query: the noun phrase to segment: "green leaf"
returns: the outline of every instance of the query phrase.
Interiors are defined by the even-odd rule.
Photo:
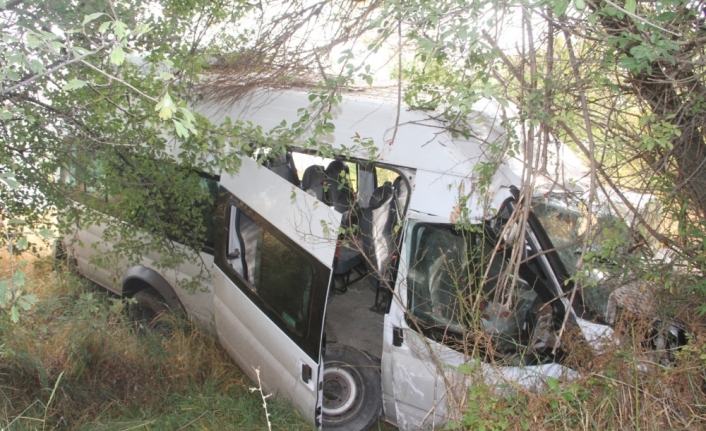
[[[36,303],[39,299],[34,295],[29,294],[31,295],[24,295],[18,299],[17,303],[23,310],[27,311],[31,309],[32,308],[32,304]]]
[[[43,229],[39,231],[39,235],[47,239],[51,239],[55,238],[54,234],[51,230],[47,229]]]
[[[189,109],[181,107],[179,109],[184,117],[188,122],[193,123],[196,121],[194,116],[192,112]]]
[[[168,92],[165,92],[165,94],[160,102],[155,106],[155,110],[159,112],[159,116],[162,120],[166,120],[170,119],[177,110],[177,108],[173,102]]]
[[[119,66],[123,63],[125,58],[125,54],[121,46],[119,45],[118,45],[111,51],[110,58],[111,63],[115,64],[115,65]]]
[[[64,85],[63,90],[65,91],[69,91],[83,87],[86,85],[86,81],[85,81],[78,79],[73,79],[68,82],[68,83]]]
[[[470,375],[472,374],[472,370],[470,366],[467,364],[462,364],[458,366],[458,371],[463,374]]]
[[[85,16],[83,23],[81,24],[84,25],[98,18],[103,15],[104,15],[104,13],[98,12]]]
[[[676,13],[669,11],[671,12],[664,12],[659,15],[655,18],[658,21],[669,21],[674,19],[678,16],[677,15]]]
[[[134,37],[138,37],[151,31],[151,27],[149,25],[145,24],[139,24],[134,28],[133,33]]]
[[[10,176],[0,176],[0,179],[12,190],[16,190],[21,185],[13,178],[8,177]]]
[[[558,393],[559,389],[560,381],[556,378],[550,376],[548,377],[547,378],[547,384],[552,391],[556,393]]]
[[[116,21],[113,26],[114,32],[118,40],[123,40],[125,37],[126,30],[127,28],[126,24],[120,21]]]
[[[553,1],[552,9],[555,15],[559,17],[560,16],[564,15],[569,5],[569,0],[559,0],[554,2]]]
[[[21,219],[12,218],[14,219],[9,219],[7,223],[10,224],[15,224],[20,225],[18,224],[23,224],[27,223],[23,220]]]
[[[625,5],[625,10],[629,12],[634,14],[636,10],[636,0],[626,0]]]
[[[19,311],[17,307],[18,306],[13,305],[10,310],[10,318],[12,322],[16,324],[17,323],[19,322]]]
[[[4,306],[5,305],[6,305],[8,289],[8,284],[6,280],[2,280],[4,281],[0,281],[0,305]]]
[[[57,54],[58,52],[59,54],[60,50],[67,48],[66,47],[63,43],[56,41],[52,41],[50,44],[50,45]]]
[[[30,68],[33,72],[38,73],[43,73],[45,69],[43,64],[37,60],[35,59],[31,59],[30,62]]]
[[[574,6],[577,10],[582,11],[585,9],[585,4],[584,0],[574,0]]]
[[[190,135],[187,129],[179,120],[175,119],[173,121],[175,126],[176,132],[179,137],[186,138]]]
[[[23,236],[18,240],[16,244],[16,248],[19,250],[23,250],[27,248],[28,246],[28,240],[26,236]]]
[[[25,283],[25,274],[21,269],[17,269],[13,275],[12,279],[12,283],[13,283],[15,287],[20,287],[24,285]]]
[[[103,34],[112,24],[112,22],[108,21],[106,21],[100,25],[99,30],[98,28],[99,33]]]
[[[36,48],[40,46],[45,42],[34,33],[32,32],[29,32],[26,37],[27,43],[30,48]]]

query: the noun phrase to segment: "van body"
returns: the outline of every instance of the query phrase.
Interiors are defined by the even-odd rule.
[[[109,251],[111,244],[102,240],[100,225],[76,232],[79,241],[68,244],[82,274],[120,295],[131,296],[143,288],[153,288],[171,308],[181,307],[211,328],[241,369],[254,379],[257,368],[264,390],[285,398],[318,428],[348,430],[367,429],[381,411],[387,421],[404,430],[439,427],[456,416],[475,377],[491,383],[513,382],[528,388],[540,388],[548,377],[572,376],[575,372],[563,366],[557,330],[565,320],[597,347],[611,332],[603,311],[611,295],[595,299],[601,305],[590,311],[581,300],[568,304],[574,247],[566,241],[580,234],[580,216],[560,193],[546,192],[535,196],[525,229],[520,228],[518,206],[524,166],[521,159],[493,152],[491,145],[509,138],[499,118],[500,106],[489,101],[475,107],[468,120],[474,132],[466,138],[455,137],[428,113],[402,109],[382,97],[346,97],[330,112],[336,130],[324,139],[339,155],[328,160],[296,145],[275,158],[243,158],[239,172],[203,178],[218,184],[215,233],[212,248],[201,252],[201,260],[211,267],[211,283],[191,294],[179,288],[177,280],[192,277],[198,269],[187,264],[170,271],[160,270],[149,253],[141,264],[114,272],[90,263],[93,255]],[[217,124],[227,117],[272,129],[284,120],[290,125],[309,104],[306,92],[258,92],[230,107],[204,105],[197,110]],[[480,165],[494,163],[494,175],[484,184],[478,174]],[[573,248],[563,256],[554,249],[556,240]]]

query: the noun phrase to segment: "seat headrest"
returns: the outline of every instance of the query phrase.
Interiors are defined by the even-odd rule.
[[[342,162],[338,160],[334,160],[328,165],[325,171],[328,177],[334,179],[338,179],[342,171],[349,172],[349,167]]]
[[[369,208],[377,208],[384,204],[392,198],[394,192],[392,186],[390,182],[385,182],[383,185],[375,189],[369,200]]]
[[[303,175],[302,182],[302,189],[307,190],[322,183],[324,178],[323,179],[324,170],[323,166],[317,165],[310,165],[305,171]]]
[[[268,153],[267,161],[266,159],[266,164],[270,166],[267,167],[276,167],[287,163],[287,153],[285,152],[281,152],[271,157]]]

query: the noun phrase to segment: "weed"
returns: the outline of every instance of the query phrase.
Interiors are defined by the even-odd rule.
[[[260,397],[249,392],[247,378],[240,372],[214,338],[201,332],[183,316],[169,314],[164,316],[175,329],[166,337],[157,333],[139,334],[125,317],[123,301],[97,288],[92,283],[61,270],[52,272],[51,265],[28,265],[27,289],[39,298],[35,308],[17,325],[4,318],[0,322],[0,429],[33,429],[106,430],[267,429],[267,421]],[[281,402],[267,400],[273,430],[310,428],[305,420]]]

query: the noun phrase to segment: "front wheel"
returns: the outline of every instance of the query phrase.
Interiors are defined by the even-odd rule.
[[[379,364],[368,355],[351,347],[337,344],[327,345],[324,359],[322,412],[323,416],[323,429],[339,431],[366,431],[380,415],[382,408],[382,397],[380,369]]]

